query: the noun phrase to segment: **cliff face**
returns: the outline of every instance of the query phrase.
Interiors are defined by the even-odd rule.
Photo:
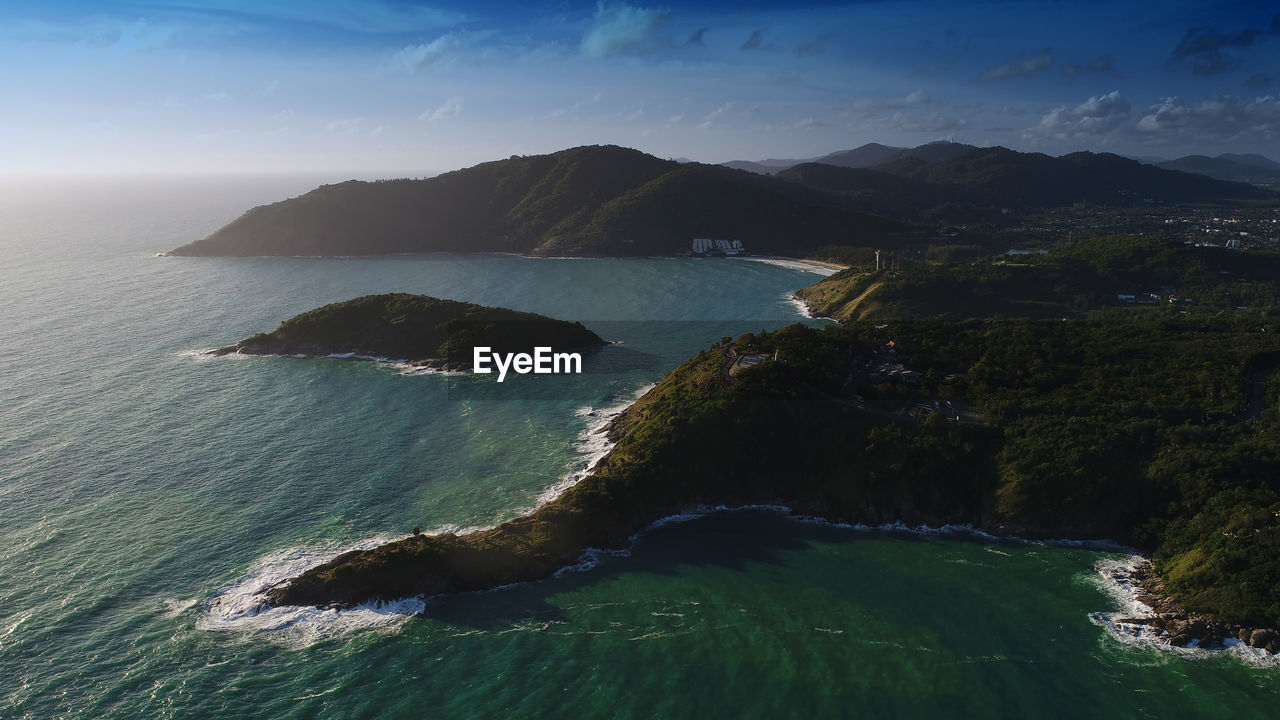
[[[431,360],[469,364],[474,346],[486,346],[499,353],[529,352],[536,346],[552,347],[559,351],[603,346],[607,342],[581,325],[534,314],[404,293],[394,293],[361,297],[325,306],[288,319],[270,333],[261,333],[232,346],[219,349],[218,353],[327,355],[350,354],[421,362]]]

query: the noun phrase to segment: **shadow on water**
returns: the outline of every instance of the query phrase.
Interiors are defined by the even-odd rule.
[[[804,551],[816,544],[843,545],[884,537],[915,543],[937,543],[939,538],[909,531],[887,530],[866,531],[845,526],[801,521],[780,510],[753,508],[713,512],[684,521],[667,523],[640,536],[625,553],[600,553],[594,567],[565,571],[552,578],[491,590],[430,599],[422,616],[441,622],[483,630],[501,629],[517,622],[565,622],[569,617],[552,599],[627,576],[647,575],[671,578],[692,570],[717,569],[758,574],[762,567],[783,570],[791,564],[788,554]],[[1022,547],[1026,544],[1016,540],[1000,540],[962,531],[945,534],[945,541],[987,546]],[[868,569],[854,563],[850,570]]]

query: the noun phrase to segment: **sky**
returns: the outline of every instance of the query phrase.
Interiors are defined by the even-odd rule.
[[[1280,6],[1274,2],[893,0],[783,3],[760,0],[678,2],[532,0],[526,3],[389,0],[4,0],[0,5],[0,175],[335,172],[419,177],[517,154],[543,153],[585,144],[624,144],[662,157],[721,162],[735,159],[810,158],[872,142],[904,146],[947,140],[1055,154],[1084,150],[1150,157],[1257,152],[1280,161]]]

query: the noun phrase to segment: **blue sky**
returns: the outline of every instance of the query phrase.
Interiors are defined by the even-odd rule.
[[[7,98],[0,116],[0,173],[334,172],[425,175],[515,154],[547,152],[580,144],[617,143],[660,155],[708,161],[814,156],[871,142],[908,146],[943,139],[1057,154],[1081,149],[1170,158],[1190,153],[1258,152],[1280,160],[1280,7],[1273,2],[909,1],[777,3],[760,0],[673,3],[538,1],[523,3],[392,0],[101,0],[78,2],[7,0],[0,6],[0,75]]]

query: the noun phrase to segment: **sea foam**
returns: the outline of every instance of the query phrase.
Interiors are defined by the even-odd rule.
[[[406,598],[384,603],[367,603],[348,609],[320,608],[308,606],[271,607],[264,604],[260,593],[348,551],[368,549],[398,539],[394,537],[375,537],[352,545],[285,549],[266,556],[253,565],[238,582],[216,592],[204,602],[196,627],[209,631],[264,634],[274,640],[288,645],[305,646],[334,636],[365,629],[395,630],[409,618],[424,611],[425,603],[421,597]]]
[[[1198,640],[1193,640],[1185,647],[1173,646],[1166,631],[1145,624],[1120,622],[1125,619],[1149,617],[1155,613],[1154,609],[1139,600],[1142,591],[1135,577],[1135,572],[1150,562],[1136,553],[1124,557],[1105,559],[1098,562],[1089,581],[1110,597],[1121,610],[1089,613],[1089,621],[1105,630],[1104,641],[1113,642],[1132,648],[1152,649],[1162,653],[1192,660],[1201,660],[1225,654],[1251,666],[1270,668],[1280,667],[1280,655],[1273,655],[1264,649],[1251,647],[1235,638],[1225,639],[1221,649],[1198,648]]]
[[[521,511],[526,514],[555,499],[593,472],[596,466],[613,448],[615,444],[608,436],[607,428],[613,420],[656,385],[651,383],[639,389],[628,400],[603,408],[582,407],[575,411],[575,415],[586,419],[586,425],[580,433],[573,447],[578,456],[569,472],[537,496],[534,506]]]
[[[196,627],[211,631],[268,633],[271,639],[293,645],[304,646],[355,630],[370,629],[396,630],[405,620],[425,610],[425,598],[417,596],[385,602],[365,603],[349,609],[321,608],[309,606],[268,606],[260,594],[348,551],[369,549],[401,538],[387,536],[368,539],[352,545],[282,549],[261,559],[235,584],[217,591],[205,601]],[[606,431],[610,422],[655,385],[651,384],[639,389],[628,401],[601,409],[581,408],[575,414],[588,420],[573,448],[579,455],[573,470],[537,497],[535,509],[554,499],[592,472],[597,464],[614,446]],[[426,534],[463,533],[487,528],[447,526],[428,530]],[[600,551],[587,551],[582,562],[594,566]]]

